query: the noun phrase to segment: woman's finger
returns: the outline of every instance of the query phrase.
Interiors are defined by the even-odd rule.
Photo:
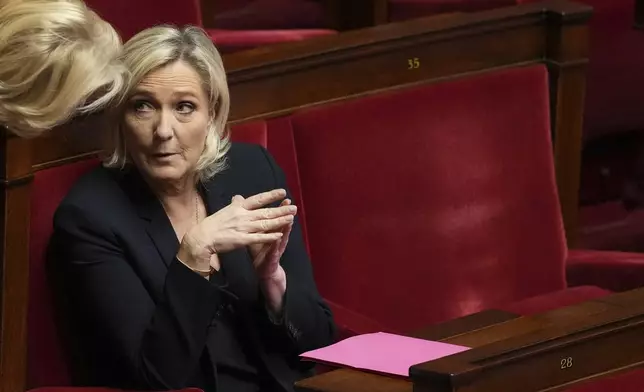
[[[253,220],[274,219],[282,216],[293,215],[297,214],[297,207],[295,206],[285,205],[285,206],[270,208],[264,208],[252,211],[250,214],[250,219]]]
[[[281,256],[284,252],[289,240],[293,225],[293,221],[284,228],[283,232],[283,236],[279,244],[278,255],[281,259]]]
[[[243,196],[239,195],[236,195],[232,197],[231,204],[239,205],[243,205],[245,199]]]
[[[246,227],[247,232],[251,233],[264,232],[278,231],[283,232],[282,228],[286,227],[288,225],[292,224],[294,217],[293,215],[286,215],[271,219],[263,219],[250,222],[248,224]]]
[[[283,236],[283,232],[273,232],[269,233],[255,233],[245,234],[242,238],[241,243],[245,246],[252,244],[263,244],[272,243],[279,240]]]
[[[281,200],[286,197],[286,191],[283,189],[278,189],[266,192],[265,192],[249,197],[245,199],[242,205],[245,208],[249,210],[254,210],[263,207],[267,205]]]

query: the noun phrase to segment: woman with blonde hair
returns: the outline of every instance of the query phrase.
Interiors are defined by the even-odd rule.
[[[76,115],[88,114],[102,109],[120,95],[124,85],[124,68],[117,60],[122,47],[120,38],[113,28],[79,0],[0,0],[0,124],[19,136],[26,137],[37,136],[47,130],[66,122]]]
[[[65,319],[73,324],[90,384],[125,389],[165,390],[196,386],[208,392],[293,392],[294,382],[310,373],[311,365],[299,361],[298,354],[332,343],[335,329],[330,310],[318,293],[296,214],[298,208],[291,204],[283,171],[262,146],[229,142],[226,127],[230,102],[223,62],[209,37],[199,28],[156,27],[140,32],[124,45],[123,61],[131,75],[114,137],[115,143],[105,165],[80,178],[55,213],[51,252],[55,273],[65,280],[60,285],[69,304]]]

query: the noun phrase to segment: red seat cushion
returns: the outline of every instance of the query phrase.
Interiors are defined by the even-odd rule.
[[[52,232],[53,214],[61,201],[78,177],[97,165],[97,161],[93,159],[36,172],[32,186],[30,233],[30,284],[28,318],[28,387],[51,386],[59,386],[70,385],[69,371],[54,318],[54,312],[50,287],[48,283],[45,265],[47,245]]]
[[[468,78],[367,97],[302,111],[289,118],[269,121],[269,136],[278,122],[290,122],[290,126],[278,125],[284,134],[291,131],[306,214],[309,244],[318,284],[324,297],[394,330],[406,331],[522,299],[565,289],[564,266],[565,243],[554,177],[549,119],[548,76],[545,67],[535,66],[494,72]],[[494,91],[495,99],[490,99],[489,91]]]
[[[207,29],[208,33],[220,52],[227,53],[254,48],[271,44],[299,41],[316,37],[336,34],[337,32],[333,30],[321,29],[303,29],[299,30],[295,29],[285,30],[235,30]]]

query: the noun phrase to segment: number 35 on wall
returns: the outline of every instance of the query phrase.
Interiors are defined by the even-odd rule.
[[[408,59],[408,70],[418,69],[420,66],[420,62],[419,58],[415,57],[413,58]]]
[[[573,361],[572,357],[568,357],[560,360],[560,368],[563,370],[568,369],[573,367]]]

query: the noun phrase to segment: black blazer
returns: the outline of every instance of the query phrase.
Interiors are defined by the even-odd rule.
[[[212,391],[226,389],[218,378],[217,364],[228,362],[233,369],[236,365],[235,358],[242,351],[258,371],[262,390],[291,391],[295,381],[308,374],[311,366],[297,360],[300,353],[332,343],[335,329],[331,313],[317,291],[299,225],[296,221],[281,263],[287,274],[287,291],[285,296],[283,321],[274,323],[269,316],[246,248],[220,255],[222,269],[209,281],[191,271],[176,259],[179,243],[170,222],[161,205],[135,169],[120,170],[97,168],[78,181],[59,207],[54,218],[54,234],[51,241],[50,268],[65,283],[62,287],[68,308],[65,314],[73,322],[75,342],[80,343],[83,364],[89,372],[83,383],[123,388],[150,389],[172,389],[193,386]],[[236,193],[245,197],[276,188],[286,188],[285,177],[266,150],[258,146],[233,143],[228,155],[228,168],[200,188],[210,215],[228,204]]]

